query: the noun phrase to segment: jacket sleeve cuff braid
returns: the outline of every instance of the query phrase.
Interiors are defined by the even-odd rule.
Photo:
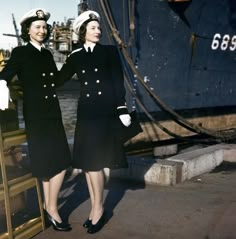
[[[124,114],[128,114],[128,110],[126,106],[121,106],[117,107],[118,114],[119,116]]]

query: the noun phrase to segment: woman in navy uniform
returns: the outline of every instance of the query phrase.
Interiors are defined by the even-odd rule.
[[[22,39],[28,43],[26,45],[14,48],[10,58],[2,72],[0,72],[1,86],[5,82],[10,82],[15,75],[17,75],[23,90],[23,112],[27,137],[32,174],[36,177],[42,179],[44,195],[44,203],[45,211],[51,223],[56,230],[66,231],[71,230],[71,226],[62,220],[58,212],[58,208],[57,204],[58,194],[62,184],[66,170],[71,165],[70,153],[62,121],[61,112],[55,89],[56,83],[55,75],[57,70],[53,57],[50,51],[43,48],[43,43],[49,38],[50,32],[50,26],[46,23],[50,16],[48,12],[43,9],[32,9],[23,16],[20,22],[22,29]],[[6,91],[7,87],[5,83]]]
[[[99,22],[100,17],[98,13],[93,11],[86,11],[77,17],[73,25],[74,32],[78,33],[81,47],[73,51],[68,57],[60,72],[60,80],[69,80],[76,73],[81,83],[81,87],[80,96],[78,101],[77,120],[74,142],[73,159],[73,167],[81,169],[85,172],[86,179],[90,195],[91,203],[91,210],[88,218],[83,225],[87,230],[88,233],[94,233],[100,230],[105,223],[105,214],[103,206],[104,176],[103,168],[116,168],[127,167],[127,163],[124,152],[123,144],[115,134],[117,125],[123,124],[127,127],[131,124],[131,119],[126,106],[125,97],[125,92],[122,68],[118,52],[115,46],[98,44],[101,33]]]

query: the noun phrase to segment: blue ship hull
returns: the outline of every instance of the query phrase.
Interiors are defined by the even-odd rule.
[[[122,39],[139,73],[144,79],[151,90],[156,94],[170,107],[175,110],[186,110],[214,108],[218,109],[222,107],[231,111],[236,104],[236,69],[235,64],[236,58],[235,54],[236,50],[236,2],[228,0],[197,0],[181,2],[171,2],[156,0],[122,1],[110,0],[108,1],[112,16]],[[151,99],[138,81],[130,71],[129,76],[137,95],[143,102],[150,112],[155,112],[160,110],[157,104]],[[106,43],[110,42],[109,38],[110,32],[106,17],[101,10],[100,1],[88,1],[90,8],[100,12],[102,16],[103,30],[103,41]],[[129,26],[131,17],[134,17],[135,26],[133,40],[131,37]],[[133,2],[134,4],[133,15],[130,15],[130,10],[129,5]],[[130,103],[133,107],[134,102]]]

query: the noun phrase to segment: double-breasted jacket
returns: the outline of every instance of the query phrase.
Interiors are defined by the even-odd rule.
[[[70,159],[70,153],[62,120],[60,107],[56,92],[56,80],[55,76],[57,72],[57,68],[50,50],[42,49],[40,51],[29,42],[27,45],[14,48],[10,58],[0,75],[0,79],[4,79],[9,83],[14,76],[17,75],[23,90],[23,113],[25,121],[25,126],[27,137],[29,152],[29,156],[31,164],[31,170],[34,176],[39,177],[51,177],[55,175],[66,168],[71,164]]]
[[[75,50],[68,58],[60,72],[60,81],[64,81],[68,80],[76,73],[81,84],[81,89],[78,108],[79,112],[83,112],[78,117],[88,117],[96,115],[111,114],[117,114],[117,106],[125,106],[125,94],[126,94],[124,86],[123,73],[120,59],[116,47],[111,45],[106,45],[96,44],[92,53],[86,51],[84,47]]]
[[[121,62],[116,46],[96,44],[92,52],[87,52],[84,46],[76,50],[68,57],[59,74],[60,81],[64,81],[68,80],[76,73],[81,84],[79,97],[78,101],[77,120],[74,143],[73,166],[87,171],[99,170],[106,167],[113,168],[126,167],[127,163],[124,154],[123,143],[118,140],[116,129],[116,125],[122,124],[119,118],[117,107],[121,106],[125,106],[125,91],[123,73]]]
[[[26,120],[39,119],[56,118],[61,117],[61,112],[59,107],[57,95],[55,89],[56,86],[55,77],[57,70],[53,57],[50,51],[45,49],[40,52],[39,50],[35,48],[32,44],[28,43],[26,46],[22,46],[14,48],[10,58],[2,72],[0,72],[0,78],[10,82],[16,74],[22,86],[23,92],[23,103],[24,117]]]

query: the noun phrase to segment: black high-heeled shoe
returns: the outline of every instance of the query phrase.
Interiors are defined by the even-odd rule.
[[[95,225],[91,223],[91,225],[88,229],[87,232],[91,234],[95,233],[101,230],[104,225],[106,224],[106,220],[105,219],[106,215],[105,211],[104,211],[101,217]]]
[[[48,214],[46,210],[47,209],[43,209],[44,216],[45,226],[47,228],[51,226],[51,224],[48,218]]]
[[[61,223],[58,222],[53,218],[52,217],[48,212],[47,215],[49,221],[55,230],[60,231],[68,231],[72,230],[72,229],[71,225],[67,223],[62,221]]]
[[[88,218],[83,224],[84,229],[85,228],[89,228],[92,224],[92,220]]]

